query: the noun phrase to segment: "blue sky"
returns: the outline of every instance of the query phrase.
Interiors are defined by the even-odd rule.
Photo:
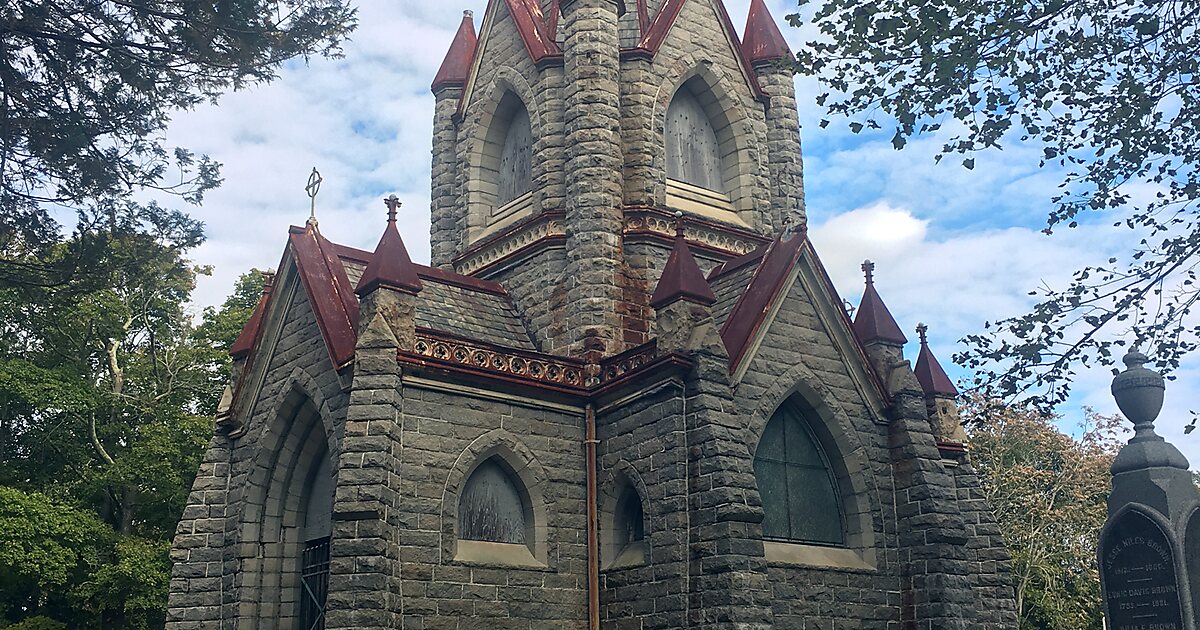
[[[195,252],[196,262],[214,266],[214,276],[202,279],[195,295],[197,309],[222,301],[240,272],[277,265],[289,225],[303,223],[309,209],[303,187],[313,165],[326,178],[316,205],[321,229],[332,240],[370,250],[378,239],[384,220],[382,198],[394,192],[402,199],[401,229],[414,260],[429,261],[429,163],[433,101],[428,87],[466,8],[482,15],[486,0],[365,0],[358,3],[360,26],[345,48],[345,59],[288,63],[276,82],[225,96],[219,103],[175,115],[166,142],[206,153],[223,164],[224,185],[192,213],[207,224],[208,242]],[[967,375],[949,362],[961,337],[979,331],[984,321],[1020,313],[1031,304],[1028,292],[1043,284],[1061,287],[1079,265],[1101,261],[1129,246],[1131,234],[1110,228],[1111,220],[1098,218],[1048,238],[1040,233],[1060,174],[1036,167],[1040,150],[1010,141],[1003,150],[978,153],[974,170],[965,170],[952,156],[935,165],[933,157],[950,133],[915,139],[902,152],[891,148],[891,130],[853,135],[837,119],[824,130],[817,125],[824,113],[813,102],[820,89],[814,80],[798,79],[807,201],[812,238],[843,297],[857,304],[862,284],[859,266],[864,257],[877,261],[877,289],[911,339],[908,355],[915,360],[915,324],[928,323],[934,351],[955,380]],[[1200,383],[1193,356],[1169,385],[1167,405],[1159,421],[1160,429],[1200,467],[1200,437],[1180,435]],[[1081,374],[1074,398],[1063,409],[1070,423],[1084,404],[1106,414],[1117,411],[1107,390],[1112,375],[1101,369]],[[743,25],[750,0],[726,0],[735,25]],[[777,20],[796,9],[794,2],[767,1]],[[806,34],[783,25],[794,51]]]

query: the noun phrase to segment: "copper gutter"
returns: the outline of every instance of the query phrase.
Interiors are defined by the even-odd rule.
[[[588,595],[589,630],[600,630],[599,584],[598,525],[597,456],[596,422],[594,406],[588,402],[585,412],[586,435],[585,439],[587,476],[587,541]]]

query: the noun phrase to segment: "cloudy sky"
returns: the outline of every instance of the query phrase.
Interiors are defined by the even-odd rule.
[[[363,0],[358,2],[360,25],[341,60],[289,64],[274,83],[226,96],[218,104],[176,115],[166,141],[209,155],[223,164],[224,185],[192,213],[207,224],[208,242],[194,253],[197,262],[214,266],[214,276],[202,279],[195,296],[197,308],[221,302],[240,272],[275,266],[291,224],[303,224],[309,209],[303,186],[312,167],[319,167],[325,180],[316,205],[322,231],[334,241],[371,250],[379,236],[384,216],[382,197],[395,192],[404,202],[400,225],[413,259],[428,263],[430,141],[433,100],[428,87],[466,8],[481,16],[487,0]],[[1060,173],[1037,169],[1037,149],[1009,143],[1005,150],[978,154],[974,171],[966,171],[956,160],[932,161],[944,139],[934,136],[912,141],[902,152],[892,149],[890,132],[856,136],[837,123],[820,130],[821,110],[812,102],[819,89],[813,81],[798,78],[810,233],[843,297],[856,304],[861,291],[860,262],[867,257],[877,262],[877,287],[903,328],[910,332],[920,320],[930,325],[933,349],[956,380],[967,375],[949,363],[961,337],[978,331],[985,321],[1020,313],[1031,304],[1027,292],[1043,284],[1062,287],[1071,271],[1088,262],[1101,262],[1129,245],[1129,236],[1101,221],[1047,237],[1040,233]],[[1181,436],[1191,400],[1200,392],[1200,374],[1193,356],[1170,387],[1159,428],[1200,467],[1200,436]],[[1068,411],[1068,426],[1084,404],[1106,414],[1115,411],[1106,370],[1083,373]],[[735,24],[744,25],[749,0],[726,0]],[[793,0],[767,0],[777,20],[795,9]],[[794,50],[800,46],[803,32],[784,27]]]

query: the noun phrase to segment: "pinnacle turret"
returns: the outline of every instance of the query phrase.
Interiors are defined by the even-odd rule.
[[[862,343],[881,342],[899,345],[905,344],[907,339],[877,292],[874,285],[874,263],[868,260],[864,262],[862,267],[865,277],[865,289],[853,322],[853,328]]]
[[[431,88],[435,93],[445,88],[460,88],[464,86],[469,75],[474,59],[477,42],[477,37],[473,22],[473,11],[464,11],[461,24],[447,53],[433,81]]]

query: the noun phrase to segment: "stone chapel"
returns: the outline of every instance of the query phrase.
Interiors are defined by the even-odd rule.
[[[477,30],[467,12],[436,77],[432,166],[432,266],[413,264],[396,227],[394,197],[374,252],[331,243],[314,222],[290,229],[276,273],[232,351],[236,366],[173,545],[168,628],[493,630],[738,628],[1008,629],[1017,627],[1009,558],[962,441],[953,386],[922,338],[915,367],[903,356],[906,337],[877,292],[869,262],[863,298],[851,319],[807,236],[798,117],[787,44],[762,0],[754,0],[740,36],[720,0],[491,0]]]

